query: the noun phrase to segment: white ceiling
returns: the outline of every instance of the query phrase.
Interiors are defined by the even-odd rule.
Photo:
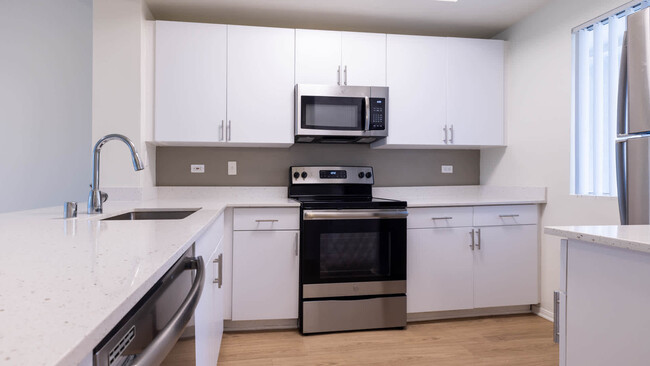
[[[529,15],[550,0],[460,0],[453,2],[430,0],[145,0],[156,19],[249,25],[271,26],[294,28],[328,29],[373,32],[485,38],[490,38]]]

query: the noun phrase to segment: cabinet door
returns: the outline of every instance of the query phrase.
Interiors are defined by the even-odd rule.
[[[232,320],[292,319],[298,317],[298,301],[299,231],[235,231],[233,235],[233,283],[232,306]]]
[[[293,143],[294,81],[294,29],[236,26],[228,25],[228,117],[229,129],[228,138],[231,143],[270,145],[282,144],[287,146]]]
[[[539,300],[538,289],[538,258],[537,225],[514,225],[512,226],[484,227],[480,228],[480,249],[474,251],[474,303],[476,308],[532,304],[537,304]]]
[[[155,74],[155,140],[163,142],[216,142],[224,140],[221,128],[226,119],[226,56],[227,30],[225,25],[156,21]]]
[[[217,361],[220,347],[221,337],[223,330],[223,294],[214,281],[219,270],[218,266],[222,263],[223,259],[219,260],[219,255],[223,253],[223,241],[220,235],[221,231],[215,223],[195,244],[195,256],[202,256],[204,261],[205,273],[203,292],[195,310],[194,318],[195,332],[195,353],[196,365],[215,365]]]
[[[469,309],[473,307],[473,253],[470,247],[471,241],[471,228],[443,228],[439,229],[408,229],[407,266],[407,312],[411,313],[435,311]]]
[[[295,34],[295,40],[296,44],[295,55],[295,80],[296,84],[311,84],[338,85],[342,79],[341,58],[341,32],[331,31],[309,30],[296,29]]]
[[[376,145],[385,144],[386,147],[424,147],[440,145],[444,145],[444,129],[446,118],[446,38],[415,36],[393,35],[388,34],[387,39],[387,84],[389,88],[389,116],[388,123],[389,133],[388,138]]]
[[[386,86],[386,34],[370,33],[342,32],[342,51],[343,85],[369,86]]]
[[[448,47],[447,124],[453,127],[453,145],[472,145],[479,146],[504,145],[504,42],[497,40],[488,40],[453,38],[448,38]]]

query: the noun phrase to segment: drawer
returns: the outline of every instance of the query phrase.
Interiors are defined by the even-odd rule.
[[[473,221],[472,219],[473,207],[432,207],[430,208],[408,208],[409,214],[407,221],[407,226],[409,229],[418,228],[443,228],[472,226]]]
[[[244,230],[299,230],[299,208],[235,208],[233,216],[233,230],[239,231]]]
[[[501,206],[479,206],[474,208],[474,226],[491,226],[514,225],[537,224],[538,218],[538,211],[536,205],[505,205]]]

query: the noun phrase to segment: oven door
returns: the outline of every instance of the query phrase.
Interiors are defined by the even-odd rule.
[[[405,209],[380,210],[304,210],[301,234],[301,278],[303,298],[317,298],[341,296],[359,296],[385,294],[405,293],[406,279],[406,217],[408,213]]]

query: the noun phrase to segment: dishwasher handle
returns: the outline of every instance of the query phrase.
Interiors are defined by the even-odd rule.
[[[204,282],[205,272],[203,258],[199,256],[195,258],[187,258],[183,268],[186,270],[196,270],[196,275],[191,288],[186,298],[167,324],[141,354],[136,357],[135,362],[130,366],[150,366],[159,365],[165,358],[172,349],[182,334],[187,324],[191,318],[196,308],[202,293]]]

